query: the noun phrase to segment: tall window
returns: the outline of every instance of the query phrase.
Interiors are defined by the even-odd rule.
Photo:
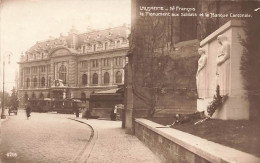
[[[122,83],[122,73],[119,71],[117,71],[116,76],[116,83]]]
[[[96,59],[94,60],[92,60],[92,67],[98,67],[98,60]]]
[[[27,103],[29,99],[28,95],[29,94],[25,93],[24,98],[24,102]]]
[[[87,85],[87,78],[88,78],[86,74],[83,74],[82,77],[82,85]]]
[[[93,84],[98,84],[98,75],[99,74],[95,73],[93,75]]]
[[[43,76],[41,79],[41,87],[44,87],[45,85],[45,78]]]
[[[117,48],[120,47],[120,40],[116,41],[116,44]]]
[[[103,50],[107,50],[108,48],[108,43],[106,42],[104,47],[105,49]]]
[[[44,99],[44,97],[43,93],[40,93],[40,94],[39,98],[42,99]]]
[[[26,80],[26,87],[29,88],[30,86],[30,79],[28,77]]]
[[[61,66],[59,69],[59,80],[60,78],[63,82],[63,84],[66,84],[66,80],[67,70],[66,66],[62,65]]]
[[[96,50],[96,44],[93,44],[93,52],[97,51]]]
[[[37,78],[34,78],[33,81],[33,86],[36,87],[37,87]]]
[[[50,87],[52,83],[51,82],[51,77],[49,77],[48,82],[48,86]]]
[[[86,100],[86,95],[83,91],[81,94],[81,102],[82,100],[85,104]]]
[[[36,99],[35,93],[33,92],[31,96],[32,99]]]
[[[104,77],[104,84],[109,84],[109,77],[110,77],[108,72],[105,72]]]

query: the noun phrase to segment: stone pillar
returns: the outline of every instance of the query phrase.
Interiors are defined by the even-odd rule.
[[[98,86],[102,85],[102,66],[101,63],[102,65],[101,59],[98,59]]]
[[[224,105],[217,109],[215,113],[213,114],[213,118],[226,120],[231,119],[235,120],[244,119],[249,119],[249,104],[247,94],[243,86],[243,80],[240,69],[240,65],[241,57],[243,52],[243,48],[240,42],[240,38],[245,39],[245,33],[243,29],[243,22],[234,20],[228,22],[221,27],[203,40],[201,41],[200,46],[205,49],[208,56],[207,64],[205,68],[206,70],[206,76],[207,80],[205,84],[206,86],[206,97],[202,99],[197,99],[197,110],[200,111],[205,110],[206,113],[207,107],[213,99],[214,94],[216,94],[216,86],[219,82],[219,81],[216,75],[217,69],[217,59],[219,58],[222,45],[218,42],[217,37],[221,35],[227,38],[227,41],[230,46],[230,54],[228,72],[224,74],[226,74],[228,78],[228,83],[225,83],[228,88],[226,90],[228,97]]]
[[[114,65],[113,58],[110,58],[110,73],[111,71],[110,76],[110,81],[109,85],[113,85],[114,81],[113,78],[114,80],[114,72],[113,68],[114,70],[113,66],[114,67],[113,63]]]
[[[91,65],[91,61],[89,60],[87,64],[88,68],[87,73],[88,71],[87,76],[88,80],[87,78],[88,82],[87,80],[87,85],[88,87],[91,83],[91,71],[90,73]]]
[[[124,82],[125,76],[124,78],[125,74],[124,68],[125,66],[125,57],[122,57],[123,64],[122,75],[122,83],[124,83]]]

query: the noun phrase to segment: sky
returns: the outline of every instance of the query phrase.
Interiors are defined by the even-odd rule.
[[[124,24],[130,24],[130,20],[131,0],[0,0],[1,4],[0,13],[0,50],[2,58],[1,63],[1,73],[0,77],[1,83],[0,90],[2,90],[2,65],[3,57],[4,55],[7,64],[8,56],[11,54],[10,60],[11,62],[5,66],[5,90],[10,91],[15,84],[15,73],[18,72],[18,66],[17,62],[19,61],[20,55],[26,51],[38,41],[42,41],[47,40],[50,36],[59,38],[60,34],[67,35],[73,25],[80,33],[86,32],[88,25],[94,29],[102,29],[110,27],[119,26]]]

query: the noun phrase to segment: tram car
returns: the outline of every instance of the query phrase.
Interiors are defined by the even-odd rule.
[[[30,99],[28,102],[28,103],[32,110],[32,112],[46,112],[50,111],[51,105],[51,99],[47,98],[43,98],[45,99]]]
[[[80,100],[74,99],[65,99],[61,100],[56,100],[52,101],[52,107],[51,111],[56,111],[58,113],[64,113],[69,114],[79,111],[82,107],[82,102]]]
[[[80,110],[82,106],[82,102],[80,100],[74,99],[55,99],[46,98],[42,99],[32,99],[28,101],[31,108],[33,112],[48,112],[52,111],[53,112],[62,113],[71,114]]]

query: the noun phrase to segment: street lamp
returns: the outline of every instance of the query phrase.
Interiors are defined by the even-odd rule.
[[[2,110],[1,119],[5,119],[6,118],[5,114],[5,110],[4,105],[5,107],[5,100],[4,89],[5,85],[4,87],[5,83],[5,55],[9,56],[8,57],[8,65],[10,62],[10,58],[12,54],[11,52],[6,52],[3,56],[3,88],[2,103]]]

